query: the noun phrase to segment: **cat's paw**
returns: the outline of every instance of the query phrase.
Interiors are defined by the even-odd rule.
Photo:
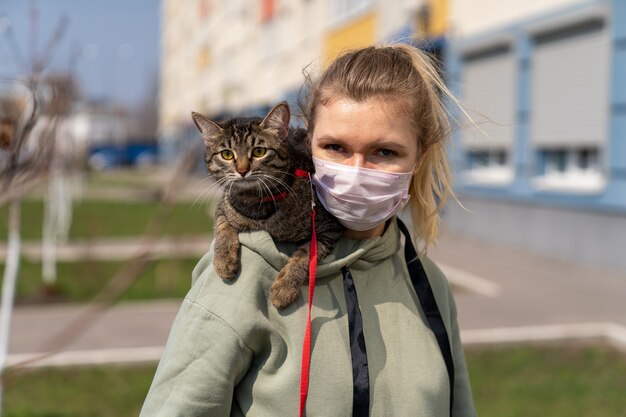
[[[214,262],[214,268],[217,273],[221,278],[225,280],[229,280],[234,279],[237,275],[239,268],[238,264],[236,263],[216,259]]]
[[[282,270],[278,274],[270,290],[270,299],[272,303],[276,308],[281,309],[286,307],[298,298],[301,292],[301,287],[307,282],[308,276],[307,251],[299,250],[292,256]]]
[[[223,279],[234,279],[239,271],[239,241],[229,240],[225,239],[225,243],[223,240],[217,240],[215,246],[215,255],[213,258],[213,265],[218,275]]]
[[[277,279],[273,284],[270,290],[270,299],[273,305],[278,309],[282,309],[286,307],[296,300],[300,294],[300,288],[292,285],[287,281],[282,281]]]

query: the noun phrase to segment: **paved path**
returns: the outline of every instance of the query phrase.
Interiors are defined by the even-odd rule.
[[[602,339],[626,350],[626,275],[542,257],[515,249],[491,244],[459,236],[447,235],[429,253],[447,274],[455,289],[463,340],[465,344],[502,343],[535,340],[566,339]],[[66,352],[49,359],[47,363],[53,365],[157,360],[181,300],[170,301],[124,303],[113,308],[97,320],[92,328],[65,348]],[[77,306],[17,307],[14,317],[9,362],[14,363],[42,350],[43,344],[85,307]]]
[[[141,241],[135,238],[107,238],[95,240],[76,240],[66,243],[57,245],[57,261],[62,262],[74,262],[80,260],[96,260],[103,261],[126,260],[131,258],[145,247],[154,257],[180,258],[185,257],[199,257],[208,250],[212,236],[201,236],[170,237],[151,242]],[[42,254],[42,246],[40,241],[24,241],[21,246],[22,255],[31,262],[40,262]],[[6,259],[6,245],[0,245],[0,259]]]
[[[444,270],[449,266],[476,277],[483,278],[496,287],[493,294],[487,295],[466,290],[457,291],[456,300],[458,305],[460,326],[464,333],[466,344],[471,342],[526,339],[568,338],[609,338],[613,344],[626,348],[626,271],[622,273],[588,267],[535,255],[521,250],[448,234],[430,254]],[[451,282],[464,281],[452,273],[447,273]],[[487,329],[501,329],[500,333],[483,331]],[[520,329],[517,334],[511,329]]]

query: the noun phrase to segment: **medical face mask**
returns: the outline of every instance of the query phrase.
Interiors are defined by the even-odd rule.
[[[318,197],[325,208],[350,230],[361,231],[372,229],[390,218],[406,205],[410,197],[408,190],[412,176],[412,172],[404,173],[397,173],[354,167],[313,158],[315,173],[312,178]]]

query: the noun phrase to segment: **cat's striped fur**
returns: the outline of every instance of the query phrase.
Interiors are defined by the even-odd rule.
[[[238,233],[247,230],[265,230],[277,241],[303,242],[279,273],[270,290],[270,301],[278,308],[284,308],[298,297],[301,287],[308,279],[308,252],[311,233],[311,201],[315,202],[318,259],[323,259],[331,250],[345,228],[322,207],[312,189],[309,178],[296,176],[295,169],[314,172],[306,130],[289,128],[290,113],[288,105],[284,102],[277,105],[263,118],[234,118],[222,123],[217,123],[198,113],[192,113],[192,118],[202,134],[206,147],[206,164],[209,173],[223,188],[223,196],[216,209],[214,268],[223,279],[234,279],[240,270]]]

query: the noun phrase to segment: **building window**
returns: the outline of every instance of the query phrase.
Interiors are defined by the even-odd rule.
[[[514,147],[516,121],[515,114],[517,66],[515,55],[511,46],[507,43],[499,43],[486,48],[467,52],[463,58],[462,88],[461,97],[471,119],[461,132],[460,142],[464,150],[467,162],[464,177],[466,183],[493,185],[505,185],[512,182],[514,174],[510,160],[511,151]]]
[[[209,1],[210,0],[199,0],[198,7],[198,14],[201,20],[205,20],[210,16],[211,10],[211,5]]]
[[[598,150],[604,148],[607,141],[610,111],[611,37],[610,27],[603,21],[592,20],[554,31],[545,33],[535,37],[531,64],[530,109],[529,129],[531,143],[542,159],[539,169],[540,173],[564,181],[575,173],[585,173],[585,178],[589,179],[592,172],[599,173],[598,162]]]
[[[571,148],[564,147],[551,149],[539,149],[538,154],[538,173],[533,182],[538,190],[549,190],[579,192],[591,192],[600,191],[604,186],[606,182],[601,168],[599,148],[593,147]]]
[[[375,0],[330,0],[330,6],[331,15],[330,24],[335,25],[340,24],[355,17],[368,10],[373,6]]]
[[[196,61],[197,65],[197,69],[201,71],[206,70],[208,66],[209,68],[210,62],[210,54],[208,45],[205,44],[200,47],[197,52],[197,56]]]
[[[260,19],[261,23],[267,23],[271,21],[274,17],[276,12],[276,0],[262,0],[261,2]]]
[[[279,29],[277,25],[278,23],[276,19],[266,21],[262,26],[260,35],[261,49],[262,58],[266,59],[272,57],[279,51],[281,46],[280,42],[281,38],[278,34]]]
[[[510,183],[513,179],[514,173],[510,163],[510,156],[508,151],[503,149],[489,150],[471,150],[466,153],[467,162],[463,177],[466,183],[472,183],[501,185]]]

